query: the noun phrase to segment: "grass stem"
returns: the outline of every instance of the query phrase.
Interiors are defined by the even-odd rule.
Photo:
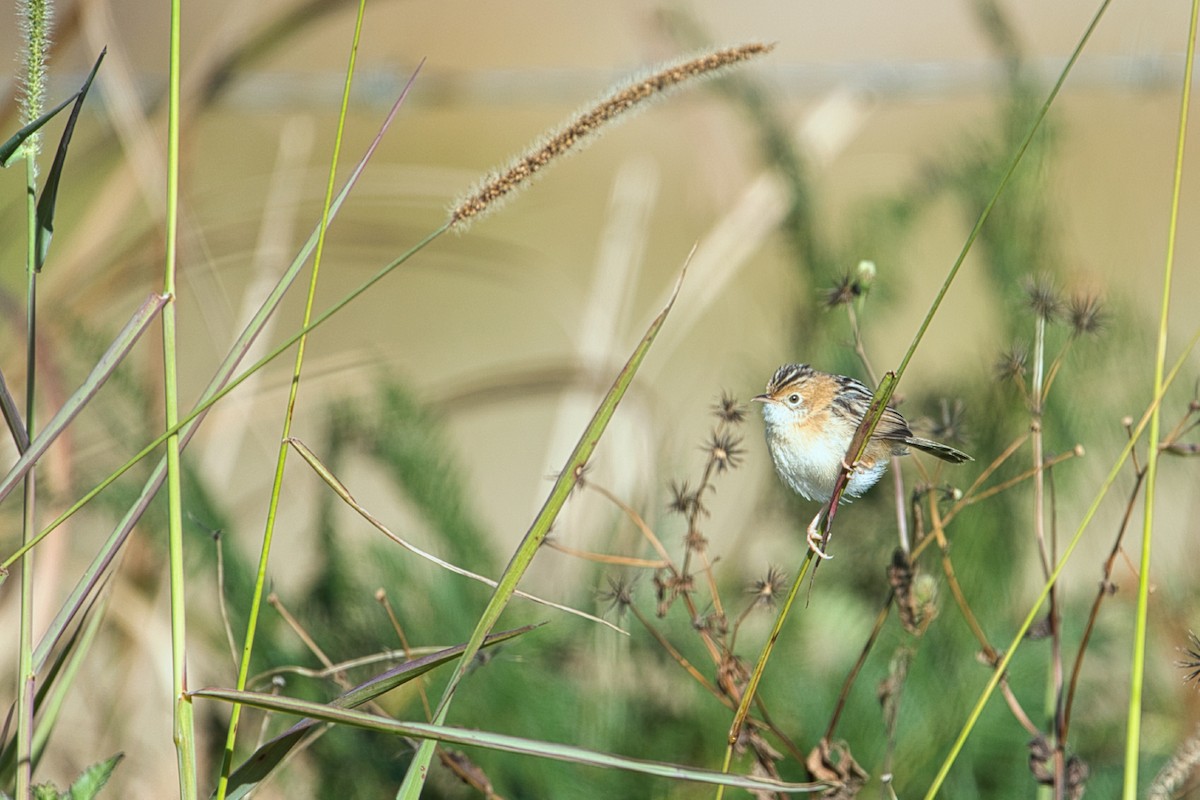
[[[237,678],[237,690],[244,690],[247,682],[275,528],[289,446],[289,442],[308,336],[304,332],[299,338],[283,423],[253,591]],[[312,319],[317,284],[336,185],[336,177],[365,11],[366,0],[359,1],[344,84],[333,152],[331,159],[308,292],[306,296],[302,327],[307,329]],[[217,800],[224,800],[233,764],[241,705],[233,704],[216,792]]]
[[[1151,412],[1149,423],[1149,443],[1145,468],[1143,529],[1130,682],[1130,695],[1126,720],[1125,766],[1122,797],[1126,800],[1133,800],[1137,795],[1138,761],[1140,749],[1140,730],[1145,662],[1154,508],[1160,434],[1161,404],[1156,402]],[[1164,390],[1164,382],[1170,302],[1185,148],[1197,33],[1197,23],[1200,0],[1193,0],[1190,21],[1181,100],[1166,257],[1164,267],[1160,320],[1154,365],[1153,396],[1159,398]]]

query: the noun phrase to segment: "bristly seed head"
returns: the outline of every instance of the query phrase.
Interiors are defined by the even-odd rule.
[[[1002,354],[995,364],[995,372],[1000,381],[1019,381],[1025,377],[1027,370],[1026,365],[1028,356],[1026,348],[1018,343]]]
[[[738,425],[744,422],[746,413],[745,406],[739,403],[737,399],[731,394],[723,391],[721,396],[712,408],[713,414],[722,422]]]
[[[1200,640],[1194,632],[1189,631],[1189,645],[1182,650],[1187,657],[1176,662],[1179,667],[1188,671],[1184,679],[1187,682],[1195,683],[1200,689]]]
[[[668,510],[685,516],[689,514],[699,500],[686,481],[671,481],[670,488],[672,498],[668,505]]]
[[[849,305],[863,293],[858,281],[851,275],[847,274],[838,278],[834,286],[821,290],[822,304],[826,309],[831,310],[842,305]]]
[[[1063,308],[1063,303],[1058,291],[1048,276],[1042,275],[1035,278],[1026,280],[1025,285],[1026,298],[1029,306],[1036,316],[1047,322],[1054,322],[1061,315]]]
[[[1081,336],[1099,333],[1104,327],[1107,321],[1107,316],[1103,308],[1101,300],[1097,295],[1078,293],[1073,295],[1067,303],[1066,316],[1074,335]]]
[[[599,592],[599,598],[608,605],[606,611],[615,611],[619,619],[632,604],[632,583],[623,576],[607,576],[608,589]]]
[[[742,438],[727,432],[720,432],[714,431],[709,441],[705,446],[710,458],[715,465],[718,472],[723,472],[727,469],[733,469],[739,466],[745,451],[740,446]]]
[[[832,309],[838,306],[851,304],[857,299],[866,295],[875,279],[877,270],[875,262],[868,260],[862,260],[853,271],[839,277],[835,285],[822,291],[822,302],[826,309]]]
[[[771,566],[764,577],[755,580],[749,592],[755,596],[754,603],[759,606],[773,608],[779,596],[783,594],[787,580],[786,573],[777,567]]]

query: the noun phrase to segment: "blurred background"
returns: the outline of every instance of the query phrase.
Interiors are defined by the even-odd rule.
[[[1095,8],[1089,3],[983,2],[884,3],[478,3],[406,1],[369,6],[340,170],[343,179],[418,64],[414,89],[330,232],[316,302],[325,309],[434,229],[473,184],[620,80],[701,48],[763,40],[776,50],[717,81],[689,86],[622,122],[461,235],[443,236],[311,337],[293,433],[328,460],[359,501],[400,535],[471,569],[497,575],[534,516],[597,403],[662,303],[694,243],[699,245],[674,311],[596,453],[588,480],[622,498],[675,550],[686,525],[668,512],[672,483],[699,481],[718,396],[753,397],[781,363],[800,361],[867,380],[845,307],[828,307],[827,291],[867,260],[876,266],[869,294],[853,305],[874,370],[893,369]],[[1035,325],[1025,286],[1038,279],[1062,297],[1103,297],[1105,326],[1092,336],[1053,325],[1050,354],[1069,348],[1043,422],[1048,452],[1087,451],[1054,471],[1054,522],[1062,543],[1073,533],[1150,394],[1187,22],[1181,6],[1154,0],[1109,8],[951,290],[900,387],[906,417],[975,454],[977,462],[933,476],[963,489],[1031,423],[1019,391],[995,376],[1002,354],[1030,346]],[[183,399],[197,398],[236,335],[319,220],[355,8],[346,2],[272,2],[185,6],[180,312]],[[142,299],[161,285],[167,6],[129,0],[61,5],[50,79],[53,99],[74,91],[102,46],[109,50],[72,147],[51,259],[42,275],[41,418],[59,406]],[[455,704],[454,723],[672,761],[718,765],[729,715],[636,627],[628,638],[578,619],[523,605],[508,623],[553,619],[548,628],[500,651]],[[288,464],[271,587],[336,661],[398,645],[374,593],[384,587],[414,642],[451,646],[469,635],[487,592],[396,551],[295,459]],[[86,764],[124,750],[112,796],[159,797],[175,793],[162,509],[146,517],[114,571],[109,622],[38,773],[62,786]],[[224,591],[240,644],[293,362],[287,353],[219,404],[187,451],[192,685],[231,685],[235,676],[215,600]],[[845,510],[808,607],[791,620],[762,690],[778,721],[805,751],[816,741],[888,587],[884,568],[896,543],[890,480]],[[941,614],[923,639],[889,628],[868,663],[839,732],[877,781],[886,744],[873,691],[899,648],[915,649],[893,769],[901,797],[923,791],[989,674],[946,591]],[[1195,621],[1200,503],[1195,460],[1170,459],[1160,474],[1144,767],[1147,781],[1194,727],[1200,708],[1175,663]],[[719,584],[733,606],[769,564],[795,574],[812,505],[787,495],[772,471],[756,409],[749,409],[738,468],[720,476],[702,524]],[[43,464],[48,519],[152,439],[161,418],[160,345],[151,335]],[[961,515],[951,532],[958,575],[994,646],[1005,647],[1041,585],[1027,482]],[[1092,790],[1105,797],[1119,782],[1138,546],[1131,537],[1088,653],[1070,746],[1091,764]],[[374,797],[393,791],[408,759],[403,744],[338,730],[311,747],[261,797]],[[692,797],[697,788],[481,752],[473,755],[504,797]],[[38,628],[43,627],[146,477],[140,466],[38,549]],[[947,785],[948,796],[1010,796],[1032,790],[1023,731],[995,699]],[[22,175],[0,173],[1,367],[10,386],[24,385]],[[1066,646],[1072,657],[1134,482],[1127,466],[1064,576]],[[553,535],[572,548],[646,555],[631,521],[599,493],[583,491],[569,503]],[[1184,179],[1168,360],[1196,333],[1199,187]],[[613,570],[548,550],[536,560],[524,588],[594,612]],[[254,671],[315,661],[268,607]],[[1013,683],[1032,709],[1041,708],[1050,649],[1033,642],[1013,665]],[[1191,355],[1163,408],[1169,427],[1196,396],[1200,357]],[[202,704],[205,767],[210,775],[228,710]],[[266,337],[276,343],[298,329],[304,288],[293,289]],[[0,131],[18,128],[14,56],[5,62]],[[752,662],[772,615],[749,621],[738,650]],[[0,554],[15,550],[21,514],[10,499],[0,534]],[[681,647],[693,647],[688,620],[672,614],[661,625]],[[13,581],[0,594],[0,629],[16,631]],[[1031,464],[1028,444],[992,480],[1017,476]],[[391,704],[396,715],[419,718],[420,700],[411,691]],[[634,579],[635,599],[653,617],[653,581]],[[15,24],[0,24],[0,52],[20,52]],[[479,796],[443,776],[431,796]],[[212,532],[221,530],[226,584],[218,587]],[[326,699],[331,687],[311,681],[284,690]],[[928,477],[906,462],[908,488]]]

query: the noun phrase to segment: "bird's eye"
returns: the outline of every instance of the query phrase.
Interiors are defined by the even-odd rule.
[[[801,399],[799,393],[791,393],[787,398],[787,402],[792,405],[795,405],[799,403]]]

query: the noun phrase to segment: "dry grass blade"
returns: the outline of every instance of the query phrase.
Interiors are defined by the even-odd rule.
[[[355,499],[347,488],[304,443],[291,436],[287,441],[312,468],[341,499],[374,527],[394,542],[413,554],[425,559],[453,573],[467,577],[495,588],[498,582],[457,566],[419,548],[400,537],[390,530]],[[590,614],[527,593],[516,589],[515,594],[520,597],[603,625],[621,633],[626,632],[612,623]]]

